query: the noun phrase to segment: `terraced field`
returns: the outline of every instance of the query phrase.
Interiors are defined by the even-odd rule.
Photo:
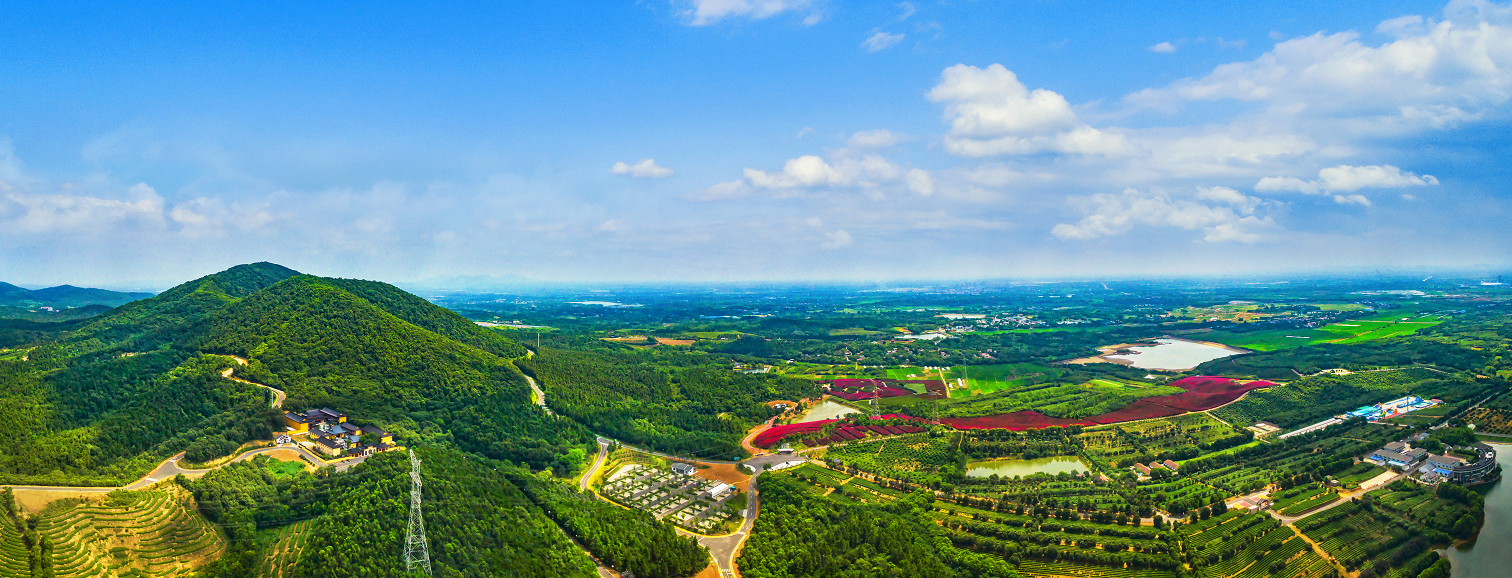
[[[28,554],[20,535],[12,519],[7,516],[0,515],[0,576],[26,576],[30,573]]]
[[[215,528],[187,507],[188,494],[177,489],[161,491],[114,492],[101,500],[68,499],[53,503],[44,510],[38,530],[53,544],[52,564],[56,577],[162,578],[191,575],[196,568],[216,558],[225,548],[224,541]]]
[[[259,568],[259,576],[263,578],[283,578],[290,576],[302,553],[309,535],[308,529],[312,523],[310,520],[301,522],[278,528],[271,538],[272,542],[269,546],[263,563]]]
[[[1058,562],[1029,559],[1022,562],[1018,569],[1021,575],[1027,578],[1171,578],[1175,576],[1174,572],[1158,569],[1119,568],[1102,566],[1076,565]]]

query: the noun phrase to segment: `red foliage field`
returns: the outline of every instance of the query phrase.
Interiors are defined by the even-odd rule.
[[[1234,401],[1250,390],[1272,387],[1277,384],[1266,381],[1243,383],[1229,378],[1209,376],[1192,376],[1173,382],[1169,385],[1187,390],[1180,394],[1140,399],[1118,410],[1078,420],[1052,418],[1034,411],[1022,411],[1005,414],[968,418],[944,418],[941,423],[959,429],[989,429],[1000,428],[1012,430],[1036,429],[1053,426],[1088,425],[1101,425],[1172,416],[1215,408]]]
[[[811,434],[821,432],[826,425],[842,421],[837,419],[790,424],[772,427],[761,432],[751,442],[755,447],[768,448],[792,434]],[[835,429],[834,435],[822,441],[826,443],[864,438],[869,434],[876,435],[890,435],[887,429],[877,426],[840,426]],[[914,426],[899,425],[901,426],[887,426],[901,433],[917,433],[925,430]],[[891,414],[877,416],[875,419],[911,419],[906,416]]]
[[[956,429],[1007,429],[1017,431],[1029,429],[1037,429],[1053,426],[1088,425],[1096,425],[1090,421],[1052,418],[1035,411],[1028,410],[1003,414],[966,418],[944,418],[939,421]]]
[[[849,401],[853,401],[909,395],[914,395],[913,391],[897,386],[906,383],[918,383],[925,384],[927,388],[932,384],[940,383],[936,380],[900,380],[867,378],[869,379],[838,379],[832,380],[826,389],[829,394]]]
[[[1151,401],[1153,399],[1165,399],[1163,398],[1146,398],[1134,402],[1125,407],[1115,411],[1086,418],[1089,420],[1101,425],[1139,420],[1173,416],[1183,414],[1185,410],[1177,409]]]

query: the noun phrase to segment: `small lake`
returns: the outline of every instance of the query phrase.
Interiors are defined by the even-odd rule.
[[[823,420],[836,419],[846,415],[862,413],[860,411],[842,404],[827,399],[812,407],[802,418],[795,421],[795,423],[800,423]]]
[[[1139,353],[1115,355],[1104,355],[1104,359],[1114,359],[1128,361],[1134,367],[1142,369],[1169,370],[1184,370],[1191,369],[1205,362],[1238,354],[1238,352],[1211,345],[1182,340],[1165,338],[1156,340],[1157,345],[1143,346],[1132,348]]]
[[[1036,473],[1044,473],[1053,475],[1063,472],[1091,471],[1089,467],[1073,456],[1058,456],[1025,460],[1021,459],[1007,459],[968,463],[967,477],[987,478],[996,473],[1001,478],[1011,478],[1015,476],[1026,476]]]
[[[1461,548],[1450,548],[1441,552],[1452,564],[1451,578],[1476,578],[1496,576],[1506,576],[1512,565],[1512,550],[1506,547],[1512,539],[1512,487],[1504,480],[1493,483],[1488,489],[1475,488],[1484,492],[1485,520],[1475,544]],[[1503,478],[1512,474],[1512,444],[1494,444],[1497,451],[1497,463],[1503,468]]]

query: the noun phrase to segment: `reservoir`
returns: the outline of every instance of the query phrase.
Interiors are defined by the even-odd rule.
[[[1461,548],[1450,548],[1441,552],[1452,564],[1452,578],[1476,578],[1498,576],[1507,576],[1512,566],[1512,550],[1506,546],[1512,539],[1512,489],[1506,481],[1494,482],[1488,489],[1476,488],[1484,493],[1485,511],[1485,521],[1475,543]],[[1499,443],[1495,445],[1497,452],[1497,462],[1502,468],[1504,478],[1512,472],[1512,445]]]
[[[1036,473],[1044,473],[1053,475],[1063,472],[1085,472],[1091,470],[1075,456],[1058,456],[1025,460],[1021,459],[1005,459],[968,463],[967,477],[987,478],[996,473],[1001,478],[1011,478],[1015,476],[1026,476]]]
[[[1176,339],[1164,338],[1156,340],[1158,344],[1149,346],[1139,346],[1131,348],[1138,353],[1117,355],[1103,355],[1105,359],[1126,361],[1134,367],[1142,369],[1169,370],[1177,371],[1191,369],[1205,362],[1238,354],[1239,352],[1212,345]]]
[[[808,410],[806,414],[794,423],[800,423],[823,420],[836,419],[846,415],[862,413],[860,411],[842,404],[826,399]]]

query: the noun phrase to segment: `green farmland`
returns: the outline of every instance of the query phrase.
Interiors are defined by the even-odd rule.
[[[1388,338],[1412,335],[1422,330],[1442,323],[1446,317],[1415,309],[1396,309],[1377,313],[1368,317],[1330,324],[1320,328],[1302,328],[1269,330],[1246,332],[1215,331],[1199,334],[1201,339],[1222,343],[1226,345],[1259,351],[1271,351],[1301,347],[1323,343],[1350,344]]]

